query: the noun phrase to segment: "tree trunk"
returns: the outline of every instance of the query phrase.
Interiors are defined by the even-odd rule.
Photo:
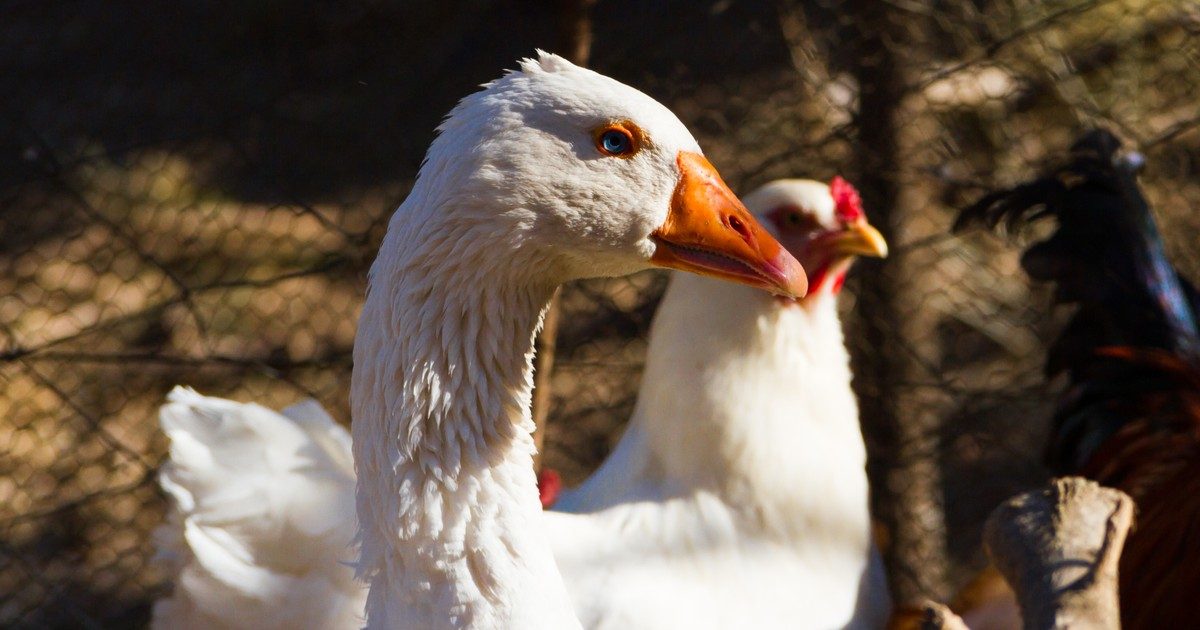
[[[926,599],[945,599],[945,528],[942,504],[943,491],[937,454],[939,417],[932,404],[923,404],[906,384],[914,380],[913,352],[905,352],[908,340],[919,332],[924,311],[910,296],[919,294],[919,287],[906,288],[921,271],[901,253],[860,274],[857,312],[864,313],[857,374],[864,431],[871,454],[872,504],[874,515],[887,533],[883,549],[891,589],[896,605],[920,606]],[[854,121],[857,132],[855,155],[856,181],[873,224],[894,244],[901,231],[914,191],[906,191],[899,177],[905,161],[902,133],[903,105],[906,81],[904,47],[917,25],[908,23],[913,19],[889,3],[861,0],[850,4],[851,24],[849,69],[859,86],[859,99]]]

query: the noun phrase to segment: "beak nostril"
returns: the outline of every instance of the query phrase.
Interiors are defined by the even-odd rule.
[[[727,220],[729,227],[735,231],[747,242],[751,242],[752,238],[749,230],[741,219],[734,215],[730,215]]]

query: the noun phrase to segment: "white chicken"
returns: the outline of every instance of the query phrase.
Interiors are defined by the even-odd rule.
[[[883,237],[866,222],[856,190],[837,177],[830,186],[809,180],[779,180],[746,196],[746,204],[804,266],[810,276],[810,294],[798,302],[681,273],[672,278],[651,329],[645,370],[634,413],[622,439],[605,463],[577,489],[563,492],[553,509],[574,514],[549,519],[554,554],[583,625],[588,628],[879,628],[886,619],[891,606],[880,556],[872,541],[864,447],[836,299],[854,257],[887,255]]]

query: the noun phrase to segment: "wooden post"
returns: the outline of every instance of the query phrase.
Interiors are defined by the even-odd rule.
[[[1125,539],[1133,520],[1134,502],[1126,493],[1078,477],[1055,479],[1047,488],[1018,495],[997,507],[985,524],[984,539],[990,557],[1015,592],[1026,630],[1079,628],[1118,630],[1120,626],[1118,594],[1118,563]]]
[[[536,353],[532,413],[535,429],[533,434],[536,451],[534,458],[535,471],[541,471],[547,426],[552,399],[551,381],[556,351],[556,341],[559,318],[559,288],[551,300],[544,318],[542,329],[535,343]],[[591,10],[597,0],[562,0],[560,8],[561,32],[563,36],[562,50],[573,63],[584,67],[588,64],[592,41]]]
[[[925,601],[921,608],[921,618],[914,623],[912,627],[922,630],[969,630],[963,620],[948,607],[942,604],[931,601]]]

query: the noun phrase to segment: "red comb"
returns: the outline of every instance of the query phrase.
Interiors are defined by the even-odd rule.
[[[835,176],[830,183],[830,192],[835,202],[835,213],[838,219],[843,222],[852,222],[861,218],[864,214],[861,197],[857,190],[850,183],[839,176]]]

